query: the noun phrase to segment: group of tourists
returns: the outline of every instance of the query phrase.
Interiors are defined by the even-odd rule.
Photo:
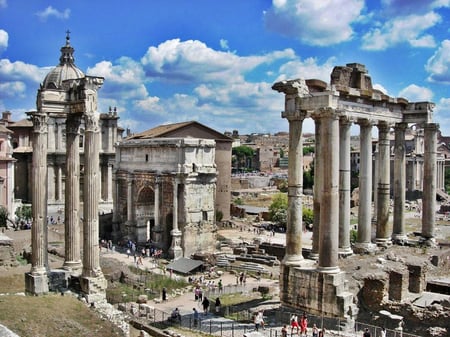
[[[308,332],[308,318],[305,312],[300,318],[294,313],[290,319],[291,335],[295,332],[298,336],[306,337]],[[324,337],[325,333],[325,328],[319,329],[314,323],[311,329],[311,333],[312,337]],[[287,329],[286,325],[282,328],[281,335],[282,337],[287,336]]]

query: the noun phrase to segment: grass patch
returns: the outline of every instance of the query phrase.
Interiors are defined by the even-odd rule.
[[[129,267],[133,275],[128,278],[123,282],[118,282],[110,283],[106,291],[106,295],[109,302],[113,304],[134,301],[142,294],[146,294],[149,300],[160,297],[163,288],[166,288],[168,295],[173,290],[179,289],[188,286],[188,283],[183,279],[179,279],[179,280],[165,276],[166,275],[155,274],[148,271],[138,269],[134,267]]]
[[[22,337],[81,337],[87,336],[106,337],[123,336],[122,332],[110,322],[100,319],[95,312],[91,311],[85,304],[70,296],[51,295],[43,296],[23,296],[9,295],[0,297],[0,322],[11,330]]]
[[[4,276],[0,278],[0,293],[13,293],[24,292],[25,284],[25,274],[23,273],[21,274],[13,274]]]

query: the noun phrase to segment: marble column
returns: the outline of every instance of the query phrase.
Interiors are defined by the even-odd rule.
[[[358,220],[358,235],[354,250],[358,252],[366,253],[374,250],[374,246],[371,242],[371,225],[372,203],[372,136],[372,124],[367,120],[359,120],[358,123],[360,126],[360,158],[359,181],[359,197]]]
[[[133,179],[131,174],[129,174],[127,178],[127,218],[126,222],[127,228],[127,233],[128,239],[135,240],[137,239],[133,229],[131,233],[131,228],[133,224]]]
[[[112,177],[112,191],[113,211],[112,224],[113,228],[112,237],[113,241],[116,242],[122,237],[122,234],[120,229],[119,216],[119,209],[118,194],[119,184],[120,180],[117,177],[116,173],[114,171]]]
[[[319,256],[320,236],[320,212],[321,196],[323,177],[322,179],[323,169],[323,158],[321,154],[321,118],[314,118],[315,124],[315,138],[314,173],[313,202],[313,211],[314,217],[313,222],[312,249],[309,258],[314,260],[318,260]]]
[[[436,169],[437,147],[437,132],[440,125],[433,123],[429,123],[424,126],[424,156],[423,191],[422,204],[423,202],[422,225],[422,237],[425,242],[430,245],[435,245],[435,225],[436,203]]]
[[[113,173],[112,175],[113,169],[113,164],[108,163],[107,166],[107,196],[106,200],[109,202],[113,200],[112,193],[113,187],[112,183],[113,179]]]
[[[33,150],[32,163],[32,213],[33,219],[31,231],[32,256],[31,267],[31,271],[25,275],[25,286],[27,292],[35,295],[47,293],[49,289],[47,272],[49,267],[47,248],[48,244],[47,221],[47,126],[48,118],[47,114],[40,112],[36,112],[32,114],[33,128],[33,141],[32,146]]]
[[[62,198],[62,170],[61,163],[57,162],[56,165],[56,185],[57,183],[56,190],[56,195],[55,200],[60,202],[63,201]]]
[[[350,139],[350,131],[351,123],[348,118],[342,117],[339,124],[339,195],[339,256],[347,256],[353,253],[350,243],[350,219],[351,185],[351,161],[350,154],[351,150]]]
[[[320,222],[320,241],[318,267],[318,271],[324,273],[336,273],[340,271],[338,263],[339,225],[339,118],[332,109],[325,109],[320,112],[321,120],[321,156],[327,159],[323,161],[323,179],[321,197],[321,204],[327,207],[321,207]]]
[[[378,125],[378,130],[379,140],[378,145],[379,155],[378,168],[377,201],[377,216],[376,239],[377,245],[382,246],[387,246],[391,244],[391,239],[392,229],[389,220],[390,198],[390,147],[389,130],[390,128],[388,124],[384,122],[380,122]]]
[[[393,229],[392,239],[395,243],[404,244],[407,239],[405,232],[405,209],[406,199],[405,195],[406,191],[406,164],[405,160],[406,156],[405,135],[405,131],[407,127],[407,123],[397,123],[395,126],[394,164],[394,187],[393,191],[394,195]]]
[[[302,222],[302,204],[303,182],[303,156],[302,127],[304,118],[292,118],[288,119],[289,123],[289,150],[288,173],[288,201],[287,218],[286,241],[286,249],[285,256],[282,262],[285,265],[299,265],[303,261],[302,250],[302,233],[303,229]]]
[[[80,224],[79,214],[80,200],[79,181],[80,177],[79,140],[79,134],[81,118],[80,114],[69,114],[66,123],[66,169],[65,192],[65,261],[62,267],[75,273],[81,272],[81,259]]]
[[[169,252],[170,256],[175,260],[183,256],[183,252],[181,246],[181,238],[182,234],[178,226],[178,190],[179,182],[177,178],[173,178],[173,228],[170,233],[172,238],[171,246]]]
[[[156,227],[160,225],[159,216],[160,218],[160,201],[159,203],[160,197],[160,189],[159,187],[160,181],[159,177],[156,177],[155,179],[154,194],[154,202],[155,200],[154,209],[154,226]]]
[[[91,303],[105,300],[107,282],[101,270],[99,254],[99,201],[100,197],[99,162],[100,145],[99,128],[99,117],[97,112],[97,96],[96,91],[103,83],[103,78],[88,76],[80,80],[78,97],[82,98],[78,103],[82,109],[85,123],[84,172],[83,199],[83,263],[82,274],[80,280],[81,289],[87,301]]]

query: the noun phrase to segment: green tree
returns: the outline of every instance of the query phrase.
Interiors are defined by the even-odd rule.
[[[32,210],[31,206],[27,205],[23,205],[23,206],[17,208],[15,212],[15,216],[19,219],[17,220],[31,220],[32,216]]]
[[[281,226],[286,226],[287,224],[288,197],[286,193],[278,193],[272,198],[272,202],[269,208],[269,213],[272,221],[276,223]],[[308,228],[311,228],[314,220],[314,215],[313,210],[309,208],[303,207],[302,212],[302,220]]]
[[[233,166],[238,168],[239,169],[243,167],[244,168],[249,168],[248,159],[249,159],[253,158],[254,154],[254,150],[250,147],[246,146],[237,146],[239,147],[234,147],[232,150],[233,162]]]
[[[0,206],[0,227],[5,227],[7,226],[7,222],[9,214],[7,209],[3,206]]]

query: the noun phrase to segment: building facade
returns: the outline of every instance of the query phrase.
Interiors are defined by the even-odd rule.
[[[162,126],[128,137],[118,144],[116,152],[114,207],[115,211],[113,221],[115,240],[125,239],[134,241],[141,245],[148,244],[160,249],[171,258],[187,257],[197,252],[214,252],[216,241],[216,225],[217,209],[229,219],[231,174],[231,139],[197,122],[187,122]]]

